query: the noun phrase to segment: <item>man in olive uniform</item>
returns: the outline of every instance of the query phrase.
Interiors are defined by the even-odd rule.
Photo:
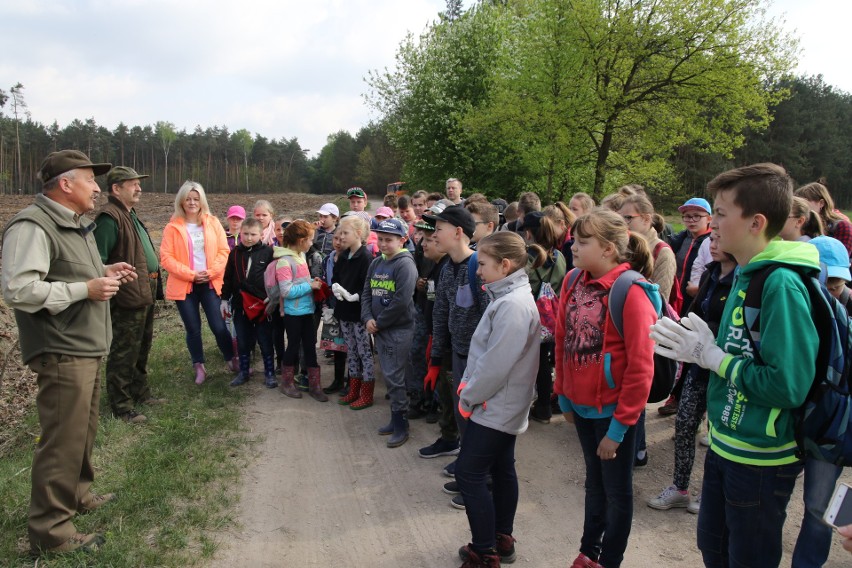
[[[106,366],[106,384],[109,402],[114,416],[130,423],[143,423],[148,419],[134,408],[140,404],[162,404],[165,400],[152,397],[147,378],[147,364],[153,336],[154,307],[160,275],[158,258],[148,231],[137,216],[134,207],[139,201],[142,191],[140,179],[149,178],[125,166],[115,166],[107,174],[108,203],[103,207],[97,218],[94,233],[101,259],[106,264],[123,261],[135,266],[139,279],[121,288],[111,301],[111,314],[113,337]]]
[[[97,547],[103,540],[102,535],[78,533],[73,523],[74,514],[91,511],[110,501],[115,495],[96,495],[90,491],[94,476],[91,454],[97,430],[100,389],[100,360],[107,354],[112,336],[109,302],[122,286],[137,279],[134,267],[123,261],[104,267],[92,235],[93,222],[83,214],[93,210],[101,190],[94,178],[109,171],[111,164],[93,164],[84,153],[72,149],[48,154],[38,174],[43,185],[42,194],[10,221],[3,235],[2,258],[2,289],[5,302],[15,310],[22,359],[37,376],[38,391],[36,401],[41,435],[34,454],[31,472],[32,486],[28,530],[32,551],[61,553]]]

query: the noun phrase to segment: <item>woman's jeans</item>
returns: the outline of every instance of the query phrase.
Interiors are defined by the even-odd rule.
[[[186,331],[186,342],[193,363],[205,363],[203,349],[201,327],[201,320],[199,308],[203,309],[210,329],[216,340],[217,345],[225,360],[230,361],[234,356],[232,339],[220,312],[220,298],[208,283],[196,283],[184,300],[177,300],[176,305]]]
[[[585,501],[585,517],[580,552],[608,568],[618,568],[623,559],[631,529],[633,510],[633,490],[632,479],[635,450],[635,427],[629,427],[616,453],[616,457],[611,460],[601,460],[597,455],[598,446],[608,431],[611,418],[587,419],[575,413],[574,419],[586,466]]]
[[[469,419],[455,469],[455,478],[463,498],[472,536],[471,544],[474,551],[481,553],[496,547],[496,533],[511,535],[518,501],[518,482],[515,467],[514,451],[516,436],[483,426]],[[488,491],[487,480],[489,474],[493,480],[492,491]]]

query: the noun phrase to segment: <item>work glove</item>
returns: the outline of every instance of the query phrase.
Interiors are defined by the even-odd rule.
[[[424,390],[430,391],[434,392],[438,378],[441,368],[440,366],[433,366],[428,366],[428,371],[424,379]]]
[[[225,319],[230,318],[231,314],[229,304],[227,300],[221,300],[220,305],[220,312],[224,320]]]
[[[654,349],[655,353],[668,358],[698,365],[717,374],[726,355],[724,351],[715,344],[714,334],[700,317],[693,313],[681,319],[679,324],[669,318],[662,318],[651,327],[650,338],[656,342]]]
[[[332,286],[332,292],[335,298],[339,301],[344,301],[344,297],[342,292],[345,292],[345,289],[338,283],[334,283]]]
[[[357,293],[350,293],[344,289],[343,288],[342,293],[342,294],[346,301],[351,302],[358,302],[361,296]]]

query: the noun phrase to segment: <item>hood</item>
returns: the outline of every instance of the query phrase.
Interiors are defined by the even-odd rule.
[[[524,268],[521,268],[502,279],[485,285],[484,287],[488,295],[492,301],[505,295],[519,288],[526,287],[531,292],[528,276]]]
[[[780,264],[793,267],[801,267],[810,268],[818,272],[820,270],[819,253],[815,246],[805,242],[775,240],[770,242],[764,250],[754,257],[746,266],[741,269],[743,274],[748,274],[764,268],[768,264]]]
[[[589,272],[583,270],[581,275],[584,279],[584,284],[588,286],[591,285],[597,286],[607,290],[611,289],[616,279],[624,272],[630,269],[630,264],[625,262],[618,265],[602,276],[598,279],[594,279]]]
[[[273,246],[273,258],[278,259],[287,256],[293,257],[297,263],[304,263],[305,261],[304,256],[300,253],[293,250],[287,247]]]
[[[385,256],[387,255],[382,254],[381,258],[386,262],[391,263],[396,262],[405,257],[410,257],[413,261],[413,257],[410,252],[406,249],[401,249],[400,251],[391,257]]]

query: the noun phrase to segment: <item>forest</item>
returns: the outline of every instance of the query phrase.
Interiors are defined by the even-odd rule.
[[[210,192],[276,193],[281,192],[339,193],[356,184],[373,194],[383,194],[387,183],[403,180],[409,189],[440,190],[446,177],[459,177],[467,190],[511,199],[524,191],[536,191],[548,203],[582,190],[598,197],[625,183],[642,183],[665,211],[687,196],[702,194],[707,181],[727,167],[769,160],[785,166],[798,184],[823,179],[843,208],[852,204],[852,96],[815,76],[794,76],[797,42],[760,17],[763,0],[656,0],[652,2],[596,0],[522,0],[478,2],[465,11],[457,0],[448,0],[446,9],[420,37],[409,35],[398,47],[395,68],[368,72],[365,102],[379,117],[353,134],[342,130],[329,134],[325,146],[311,157],[296,138],[269,139],[261,133],[215,125],[198,125],[190,133],[164,121],[146,125],[120,124],[112,130],[97,123],[96,117],[74,119],[69,125],[43,124],[30,117],[22,83],[0,90],[0,194],[38,192],[36,173],[45,154],[59,148],[78,148],[95,160],[124,164],[151,175],[149,191],[174,192],[184,179],[198,179]]]

